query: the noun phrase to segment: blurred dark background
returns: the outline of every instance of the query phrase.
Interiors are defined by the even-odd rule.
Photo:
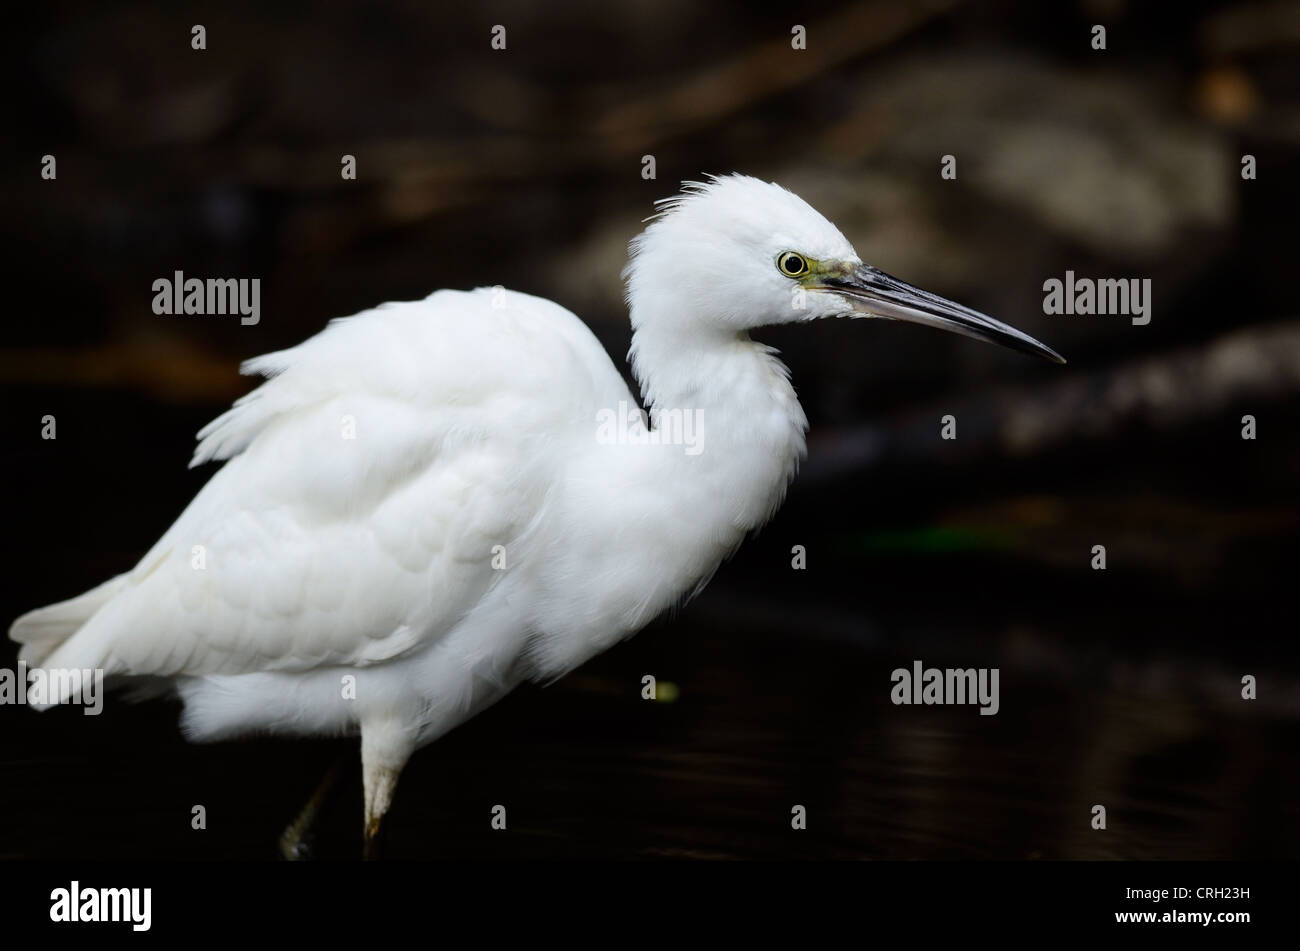
[[[132,566],[213,470],[186,471],[195,431],[251,385],[236,373],[239,360],[301,341],[334,317],[446,287],[500,284],[553,298],[588,320],[619,365],[630,341],[618,272],[652,201],[709,172],[742,171],[786,184],[833,220],[871,264],[1024,328],[1070,358],[1061,368],[957,337],[881,322],[776,329],[758,336],[783,350],[813,427],[808,461],[782,512],[690,605],[548,689],[526,688],[412,760],[389,821],[393,857],[1292,858],[1300,845],[1300,666],[1294,633],[1300,361],[1295,229],[1300,151],[1300,3],[979,2],[778,4],[641,0],[604,5],[510,1],[485,4],[54,3],[9,14],[1,250],[11,289],[0,360],[8,555],[0,604],[4,618],[74,594]],[[175,705],[109,703],[101,717],[0,707],[0,857],[274,858],[278,836],[346,742],[260,739],[200,748],[179,738]],[[891,705],[890,671],[917,658],[932,666],[999,666],[1002,711]],[[174,272],[262,279],[262,319],[154,316],[151,283]],[[1153,318],[1043,316],[1043,282],[1069,270],[1081,277],[1151,278]],[[354,774],[321,829],[320,856],[359,854],[360,786]],[[672,703],[639,699],[645,673],[671,684]],[[510,832],[489,831],[489,808],[507,804]],[[208,832],[189,829],[194,803],[208,807]],[[789,829],[794,803],[809,808],[808,831]],[[939,439],[939,417],[957,416],[957,440]],[[1108,806],[1108,830],[1089,828],[1094,803]],[[1259,678],[1258,700],[1239,698],[1244,674]],[[943,154],[957,157],[957,181],[939,178]],[[790,49],[791,25],[807,27],[807,50]],[[207,50],[191,50],[191,25],[207,27]],[[807,570],[791,570],[791,546],[807,546]],[[57,156],[57,180],[41,180],[42,155]],[[356,155],[357,180],[340,179],[342,155]],[[507,50],[489,48],[494,24],[507,27]],[[1094,544],[1107,546],[1107,570],[1089,567]],[[1107,27],[1107,49],[1091,49],[1093,23]],[[1243,414],[1257,418],[1258,439],[1241,439]],[[1257,180],[1241,180],[1244,154],[1256,156]],[[45,414],[57,417],[57,440],[40,438]]]

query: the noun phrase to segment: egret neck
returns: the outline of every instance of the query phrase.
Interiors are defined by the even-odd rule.
[[[702,526],[701,534],[730,548],[772,516],[805,453],[808,421],[789,381],[789,371],[770,347],[751,339],[747,332],[713,326],[703,319],[687,324],[689,330],[643,317],[635,301],[632,308],[633,338],[629,356],[654,430],[666,414],[676,410],[695,413],[701,424],[702,450],[693,456],[671,446],[649,457],[659,470],[655,482],[665,494],[664,502]]]

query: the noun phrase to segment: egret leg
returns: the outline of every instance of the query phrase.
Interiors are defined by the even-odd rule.
[[[414,747],[408,730],[397,720],[380,720],[361,723],[361,752],[364,799],[364,833],[363,860],[374,860],[378,858],[381,844],[380,834],[384,817],[391,805],[398,778]]]
[[[312,858],[314,828],[340,777],[349,764],[349,758],[346,754],[336,759],[314,791],[297,817],[281,834],[279,846],[282,857],[290,862]]]

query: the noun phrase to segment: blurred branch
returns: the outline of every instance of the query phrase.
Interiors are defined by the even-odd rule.
[[[0,383],[57,387],[119,387],[136,389],[169,403],[224,404],[249,389],[249,382],[238,375],[232,360],[188,344],[180,336],[158,333],[97,347],[68,350],[43,348],[0,350]]]
[[[961,450],[969,460],[995,452],[1032,456],[1074,439],[1105,437],[1139,422],[1168,429],[1213,415],[1242,400],[1280,401],[1300,390],[1300,322],[1247,328],[1221,337],[1205,345],[1110,368],[1075,372],[1056,382],[998,390],[962,401],[944,400],[901,416],[860,427],[844,428],[814,436],[804,481],[835,478],[850,472],[887,463],[913,464],[951,453],[953,445],[938,438],[938,419],[951,412],[961,421]]]
[[[789,34],[759,45],[722,64],[699,73],[662,92],[624,104],[596,126],[613,152],[639,151],[670,136],[715,123],[771,95],[796,87],[817,75],[871,51],[884,48],[957,6],[960,0],[927,0],[914,3],[879,3],[856,5],[808,26],[808,35],[818,48],[818,56],[792,55]]]

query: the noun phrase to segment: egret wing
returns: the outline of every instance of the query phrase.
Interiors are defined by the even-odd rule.
[[[594,407],[627,389],[597,341],[572,313],[539,298],[484,290],[468,293],[440,292],[423,301],[390,305],[338,322],[298,347],[252,360],[244,369],[272,377],[202,431],[194,462],[229,460],[95,614],[45,660],[48,666],[103,667],[107,673],[170,675],[302,670],[329,665],[363,666],[388,661],[440,639],[500,580],[511,553],[543,514],[547,492],[562,465],[564,440],[594,431]]]

